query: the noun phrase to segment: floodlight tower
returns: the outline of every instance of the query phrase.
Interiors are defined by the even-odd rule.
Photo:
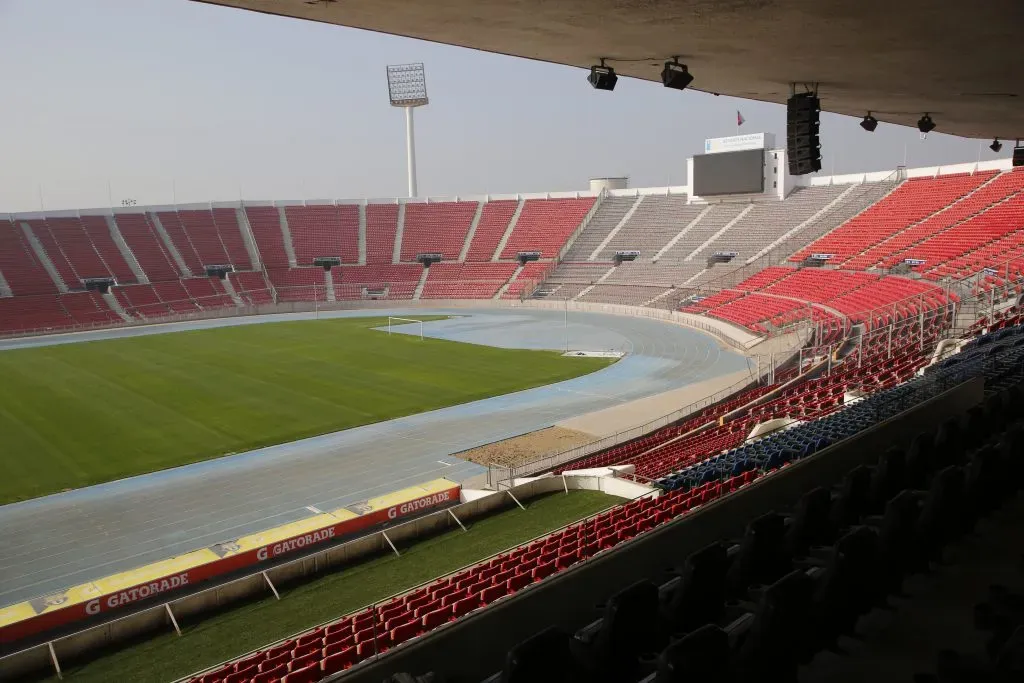
[[[406,115],[408,182],[408,197],[416,197],[417,191],[413,108],[428,104],[428,100],[425,79],[425,71],[423,63],[392,65],[387,66],[387,74],[390,102],[391,106],[404,108]]]

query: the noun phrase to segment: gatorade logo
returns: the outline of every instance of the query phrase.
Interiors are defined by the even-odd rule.
[[[265,546],[258,549],[257,554],[257,560],[262,561],[311,545],[317,544],[331,539],[335,537],[335,527],[328,527],[291,539],[277,543],[272,546]]]
[[[405,516],[437,505],[451,500],[451,491],[444,491],[430,496],[404,503],[399,506],[395,506],[388,509],[387,514],[388,518],[393,520],[400,516]]]
[[[94,599],[86,603],[85,610],[86,614],[90,615],[94,615],[100,613],[100,600]]]

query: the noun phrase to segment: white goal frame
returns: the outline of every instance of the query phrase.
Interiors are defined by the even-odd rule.
[[[419,323],[419,338],[421,341],[424,339],[423,326],[424,321],[392,316],[388,316],[388,335],[392,335],[392,321],[400,321],[403,323]]]

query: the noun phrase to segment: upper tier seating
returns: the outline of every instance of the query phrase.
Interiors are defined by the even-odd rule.
[[[635,197],[606,197],[591,220],[574,242],[566,254],[565,261],[586,261],[621,221],[639,199]]]
[[[466,261],[490,261],[513,216],[518,205],[518,200],[497,200],[485,203],[482,214],[468,252]]]
[[[247,206],[245,210],[247,218],[264,266],[269,269],[287,268],[289,264],[287,255],[284,246],[284,235],[280,220],[279,208],[268,206],[251,207]]]
[[[57,287],[36,256],[27,240],[22,233],[20,226],[5,220],[0,220],[0,271],[3,275],[14,296],[57,293]]]
[[[83,289],[82,277],[102,277],[110,275],[92,248],[80,249],[75,244],[72,251],[80,260],[80,265],[85,269],[81,275],[76,270],[60,246],[45,220],[29,220],[23,222],[37,239],[43,250],[59,276],[69,290]]]
[[[479,206],[479,202],[443,202],[439,203],[406,203],[400,261],[414,261],[418,253],[441,253],[445,260],[458,260],[473,219]]]
[[[359,206],[350,204],[323,205],[286,206],[285,211],[297,262],[299,266],[313,265],[314,259],[320,257],[339,257],[343,263],[358,263],[359,219]]]
[[[397,204],[369,204],[366,208],[366,264],[379,264],[392,263],[395,237],[396,237],[399,208]]]
[[[643,198],[631,217],[597,256],[597,260],[608,261],[613,259],[616,251],[624,251],[633,250],[640,251],[640,259],[648,261],[704,209],[705,205],[689,205],[687,196],[660,196],[650,195]]]
[[[999,202],[1024,189],[1024,173],[1002,173],[981,187],[926,219],[899,232],[875,247],[852,259],[846,264],[846,268],[868,268],[874,266],[891,267],[909,256],[905,250],[931,237],[938,237],[944,231]]]
[[[813,253],[832,254],[831,265],[841,265],[892,235],[934,214],[993,178],[994,172],[980,172],[973,175],[963,174],[911,179],[899,186],[883,199],[841,226],[793,255],[790,260],[796,262],[803,261]]]
[[[532,199],[526,201],[515,227],[501,254],[502,259],[514,259],[519,252],[537,251],[541,253],[541,258],[556,258],[560,249],[572,233],[581,223],[594,204],[594,198],[580,198],[578,199]]]
[[[81,278],[114,278],[119,282],[130,283],[135,282],[135,277],[113,240],[105,218],[101,216],[47,218],[41,221],[29,221],[30,226],[52,261],[59,269],[66,284],[73,289],[81,288]],[[71,280],[65,266],[70,266],[74,274]]]
[[[151,282],[179,279],[181,275],[172,255],[161,238],[148,213],[118,213],[114,215],[119,230],[143,271]]]
[[[703,207],[699,220],[681,228],[690,227],[683,236],[669,249],[660,257],[659,262],[681,262],[695,254],[698,249],[712,237],[734,220],[739,218],[744,211],[752,210],[752,205],[746,204],[721,203]]]

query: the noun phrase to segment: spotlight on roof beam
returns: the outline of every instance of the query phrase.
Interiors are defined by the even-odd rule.
[[[679,63],[677,58],[672,58],[674,60],[665,62],[661,77],[665,87],[674,89],[683,90],[693,81],[693,76],[689,73],[687,65]]]
[[[1002,145],[999,141],[998,138],[994,138],[993,142],[989,147],[990,150],[995,153],[999,153],[1002,149]]]
[[[868,113],[859,124],[865,131],[870,132],[874,132],[877,127],[878,123],[877,119],[868,112]]]
[[[925,113],[919,120],[917,124],[919,131],[923,134],[927,134],[936,128],[936,125],[928,113]]]
[[[617,77],[613,68],[605,65],[605,59],[601,59],[601,64],[592,66],[588,79],[593,89],[613,91],[617,82]]]

